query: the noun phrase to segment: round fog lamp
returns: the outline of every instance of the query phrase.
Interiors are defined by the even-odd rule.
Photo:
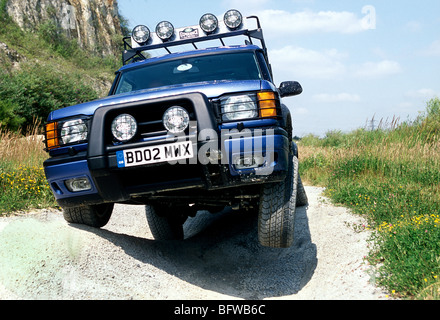
[[[208,34],[214,32],[218,27],[218,20],[216,16],[212,14],[206,14],[201,17],[199,24],[202,30]]]
[[[169,39],[173,36],[174,32],[174,28],[172,24],[169,22],[167,21],[163,21],[159,23],[156,28],[156,33],[159,38],[164,41]]]
[[[111,130],[113,135],[118,141],[125,142],[130,140],[136,135],[137,131],[137,125],[136,121],[132,115],[126,114],[121,114],[114,119],[111,125]]]
[[[228,27],[231,29],[236,29],[242,25],[243,20],[242,16],[240,12],[236,10],[230,10],[224,14],[224,21],[227,27]]]
[[[165,127],[169,132],[173,133],[177,133],[184,132],[188,128],[189,124],[189,114],[184,108],[177,106],[168,109],[164,114],[163,119],[163,123]]]
[[[150,36],[150,31],[147,26],[141,25],[137,25],[132,31],[132,36],[135,41],[139,44],[144,44],[149,40]]]

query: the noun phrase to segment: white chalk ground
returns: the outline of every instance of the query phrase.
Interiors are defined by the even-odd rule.
[[[186,239],[182,241],[158,242],[153,240],[147,224],[143,207],[117,205],[109,224],[100,230],[66,223],[60,212],[45,211],[24,216],[0,218],[0,299],[210,299],[245,299],[326,300],[330,299],[347,300],[371,300],[388,299],[387,294],[372,283],[373,269],[363,260],[368,252],[368,231],[358,232],[350,225],[363,223],[361,218],[350,213],[347,209],[331,205],[322,195],[323,188],[306,187],[310,206],[297,209],[294,246],[289,249],[273,249],[261,247],[257,239],[257,219],[253,215],[228,211],[215,215],[204,212],[188,220],[185,226]]]

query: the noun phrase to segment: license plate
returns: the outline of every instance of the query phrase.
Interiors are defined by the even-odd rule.
[[[120,151],[116,152],[118,167],[123,168],[137,166],[166,162],[175,161],[186,159],[193,158],[194,154],[192,143],[188,141],[186,142],[182,142],[157,146],[134,149]]]

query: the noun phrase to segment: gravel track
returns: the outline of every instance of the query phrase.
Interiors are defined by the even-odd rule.
[[[310,206],[297,209],[294,246],[289,249],[275,249],[260,247],[257,238],[257,218],[249,214],[228,211],[215,215],[203,212],[185,222],[185,241],[154,242],[147,224],[143,207],[117,205],[108,225],[99,230],[65,222],[60,212],[44,211],[24,216],[0,217],[0,299],[174,299],[178,300],[219,299],[315,299],[370,300],[387,299],[386,294],[371,283],[372,269],[362,259],[368,253],[367,242],[369,235],[367,231],[357,232],[350,225],[363,223],[360,218],[351,214],[346,208],[332,206],[321,194],[324,189],[306,186]]]

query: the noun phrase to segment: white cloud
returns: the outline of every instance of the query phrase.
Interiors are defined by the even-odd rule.
[[[270,2],[272,0],[223,0],[223,6],[227,8],[231,8],[239,10],[246,10],[247,12],[251,10],[257,10],[262,8]]]
[[[296,33],[313,33],[318,32],[331,33],[352,34],[361,32],[366,30],[363,19],[359,18],[355,13],[344,11],[339,12],[335,11],[318,11],[320,12],[305,11],[293,13],[282,10],[264,10],[257,13],[265,29],[269,33],[275,35],[282,35]]]
[[[328,79],[340,79],[344,77],[357,78],[379,78],[398,74],[404,72],[401,66],[398,62],[390,60],[384,60],[376,62],[367,62],[356,65],[357,64],[346,65],[349,55],[334,49],[318,51],[300,47],[291,46],[287,46],[280,49],[269,50],[269,55],[275,74],[286,76],[287,73],[291,78]]]
[[[355,67],[354,74],[357,77],[380,77],[398,74],[402,72],[402,68],[398,62],[389,60],[385,60],[378,62],[367,62],[357,67]]]
[[[412,90],[405,93],[405,96],[409,98],[413,98],[430,99],[436,96],[437,94],[435,90],[427,88],[421,88],[423,89],[416,90]]]
[[[305,115],[309,113],[308,109],[300,107],[298,108],[294,108],[293,111],[295,115]]]
[[[313,96],[313,100],[317,102],[328,103],[347,102],[356,103],[361,101],[361,99],[359,95],[355,94],[344,93],[340,93],[338,94],[318,94]]]
[[[429,56],[440,56],[440,40],[436,40],[425,50],[424,50],[423,54]]]
[[[295,78],[296,77],[320,79],[327,79],[339,76],[345,73],[346,69],[344,65],[340,60],[347,56],[346,55],[337,51],[336,49],[329,50],[322,52],[312,50],[299,47],[289,46],[283,47],[285,48],[272,50],[269,53],[272,65],[275,70],[275,74],[284,74],[288,73]]]
[[[413,32],[418,32],[422,30],[422,26],[420,22],[416,21],[411,21],[407,23],[405,27],[408,31]]]

